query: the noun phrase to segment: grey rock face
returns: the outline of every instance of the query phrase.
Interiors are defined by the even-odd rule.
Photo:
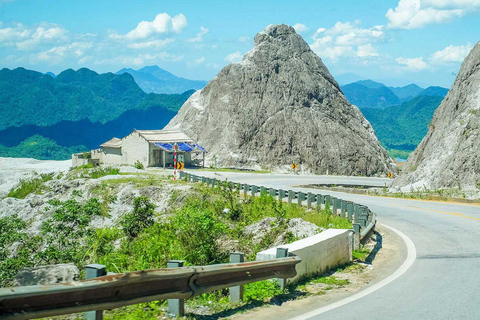
[[[207,162],[215,155],[216,163],[224,166],[277,168],[297,163],[303,170],[321,174],[323,173],[353,175],[382,175],[391,170],[393,164],[387,153],[380,145],[370,124],[358,109],[347,101],[338,85],[321,60],[293,28],[286,25],[270,25],[255,37],[254,48],[244,56],[241,62],[228,65],[203,89],[194,93],[182,107],[177,116],[167,125],[166,129],[178,129],[183,131],[208,149]]]
[[[42,266],[31,268],[27,268],[23,269],[16,275],[15,280],[15,286],[42,285],[52,284],[59,283],[65,283],[70,282],[77,281],[80,273],[78,268],[72,263],[68,264],[62,264]]]
[[[459,186],[466,189],[480,189],[480,41],[465,59],[454,83],[448,94],[435,112],[428,133],[416,149],[410,156],[404,167],[402,175],[394,181],[394,185],[406,188],[419,188],[424,187],[431,189]]]

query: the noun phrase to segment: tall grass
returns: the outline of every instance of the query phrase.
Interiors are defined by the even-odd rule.
[[[40,176],[28,179],[24,179],[20,180],[19,186],[11,189],[7,196],[7,197],[11,197],[21,199],[25,199],[29,194],[34,193],[39,193],[45,189],[44,182],[48,181],[53,179],[51,175],[47,174],[41,174]]]

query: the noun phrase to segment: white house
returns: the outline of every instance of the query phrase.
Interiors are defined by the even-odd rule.
[[[136,130],[122,139],[114,138],[101,144],[101,149],[91,151],[91,159],[103,164],[116,165],[135,165],[138,161],[145,167],[168,167],[173,166],[175,146],[177,147],[177,162],[183,162],[185,166],[192,166],[192,154],[202,155],[202,163],[204,166],[205,149],[196,143],[184,133],[180,131],[168,130]],[[74,166],[78,163],[83,163],[76,158],[84,157],[84,154],[74,154],[72,157]]]

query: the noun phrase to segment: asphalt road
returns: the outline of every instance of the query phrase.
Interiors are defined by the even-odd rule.
[[[327,183],[338,184],[343,183],[358,184],[384,183],[383,179],[354,177],[275,175],[243,173],[225,173],[201,172],[202,175],[243,183],[248,183],[270,187],[328,194],[368,206],[378,217],[379,222],[398,229],[411,239],[416,249],[416,259],[408,270],[395,280],[368,295],[347,304],[321,314],[306,316],[304,310],[298,312],[299,319],[351,319],[363,317],[373,319],[480,319],[480,206],[461,204],[378,197],[342,193],[295,187],[301,185]]]

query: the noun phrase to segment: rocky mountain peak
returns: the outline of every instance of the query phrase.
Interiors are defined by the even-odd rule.
[[[417,148],[410,156],[404,167],[402,176],[395,180],[394,185],[406,188],[420,188],[435,189],[457,187],[469,189],[480,189],[480,41],[471,51],[464,61],[453,85],[445,98],[435,112],[427,134]]]
[[[322,61],[292,27],[285,25],[270,25],[256,35],[253,49],[246,54],[241,62],[228,65],[203,89],[193,94],[166,128],[182,130],[209,150],[207,160],[215,155],[217,163],[225,166],[262,167],[285,167],[295,163],[303,165],[304,170],[319,173],[378,175],[384,174],[391,170],[391,160],[385,150],[380,146],[371,126],[358,109],[347,101],[336,82]]]

